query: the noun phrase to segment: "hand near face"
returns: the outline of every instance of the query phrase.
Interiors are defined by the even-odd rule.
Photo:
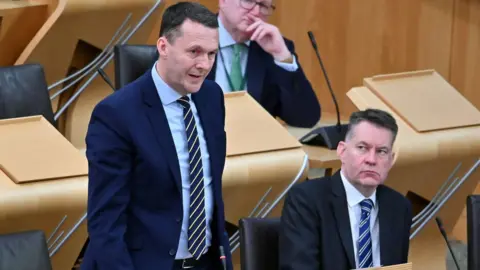
[[[255,41],[262,47],[262,49],[272,55],[276,60],[281,61],[288,59],[292,56],[286,45],[282,36],[279,30],[276,26],[270,24],[254,16],[246,15],[254,22],[245,30],[251,34],[250,40]]]

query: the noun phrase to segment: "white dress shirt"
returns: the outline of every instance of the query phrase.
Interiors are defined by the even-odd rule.
[[[152,77],[159,95],[161,99],[173,138],[178,158],[180,169],[182,184],[183,214],[183,220],[177,253],[176,254],[176,259],[183,259],[193,257],[188,250],[188,232],[190,196],[190,174],[188,144],[184,120],[183,107],[176,102],[181,96],[180,94],[166,84],[161,78],[156,70],[157,61],[151,71]],[[212,219],[213,211],[213,199],[212,180],[210,167],[209,154],[203,130],[196,107],[192,99],[190,99],[190,105],[195,121],[200,145],[200,149],[202,157],[203,173],[204,177],[205,205],[206,220],[207,222],[206,236],[207,247],[211,246],[211,232],[210,223]]]
[[[228,75],[231,74],[231,67],[234,53],[233,52],[233,45],[237,43],[226,29],[218,17],[219,29],[219,51],[217,55],[216,71],[215,76],[215,80],[220,86],[225,93],[231,92],[231,88],[228,81]],[[241,61],[242,73],[245,79],[245,73],[247,65],[248,55],[248,49],[251,41],[245,41],[245,48],[241,54]],[[274,61],[277,65],[288,71],[292,72],[298,70],[298,65],[295,57],[293,54],[293,63],[285,63],[278,61]],[[243,90],[248,90],[246,82]],[[226,68],[228,74],[225,71]]]
[[[372,254],[373,266],[376,267],[381,266],[380,257],[379,229],[378,212],[379,206],[376,200],[376,191],[369,197],[367,198],[360,193],[346,178],[342,172],[340,172],[342,181],[346,192],[351,231],[354,250],[355,259],[356,267],[359,267],[358,245],[359,231],[360,227],[359,226],[361,218],[361,211],[360,202],[366,199],[371,199],[374,205],[370,215],[370,228],[372,244]]]

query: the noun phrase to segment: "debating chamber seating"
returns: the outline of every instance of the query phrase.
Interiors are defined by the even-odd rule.
[[[394,165],[385,184],[404,195],[412,204],[414,216],[410,239],[409,264],[388,269],[450,270],[454,266],[449,249],[435,222],[437,217],[443,220],[448,242],[459,243],[454,255],[466,259],[459,262],[462,269],[480,269],[480,133],[480,103],[478,70],[480,66],[480,5],[466,0],[424,1],[388,1],[384,3],[324,0],[306,0],[305,4],[299,5],[290,0],[278,0],[276,13],[270,19],[285,35],[295,41],[297,54],[321,104],[322,118],[312,129],[292,127],[273,117],[246,91],[225,94],[227,147],[222,186],[226,226],[235,269],[250,270],[278,269],[278,234],[281,228],[280,218],[285,196],[292,186],[325,175],[331,175],[342,166],[336,152],[323,145],[302,144],[300,138],[311,131],[337,122],[329,90],[307,35],[307,27],[318,32],[319,49],[325,62],[340,109],[338,121],[347,124],[349,113],[370,108],[382,109],[392,114],[399,126]],[[164,9],[179,0],[18,0],[0,2],[0,150],[0,270],[62,270],[79,269],[89,240],[87,228],[87,206],[89,174],[85,138],[93,108],[104,98],[135,80],[150,69],[159,57],[156,45]],[[218,10],[218,0],[198,0],[211,9]],[[405,18],[392,11],[396,9],[410,11]]]

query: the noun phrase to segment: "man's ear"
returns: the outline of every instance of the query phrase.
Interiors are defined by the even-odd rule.
[[[338,144],[336,151],[337,151],[337,156],[341,157],[343,154],[346,148],[346,143],[344,141],[340,141]]]
[[[167,54],[168,47],[167,46],[168,41],[167,40],[165,37],[160,37],[157,41],[157,49],[160,58],[166,58]]]

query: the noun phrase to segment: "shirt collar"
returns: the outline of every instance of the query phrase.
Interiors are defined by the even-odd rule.
[[[152,68],[151,72],[152,78],[156,87],[159,96],[163,105],[170,105],[170,104],[175,102],[180,98],[182,97],[179,93],[169,86],[160,76],[157,71],[156,66],[158,62],[159,61],[156,61]],[[191,93],[186,96],[191,96]]]
[[[228,47],[233,45],[237,43],[226,29],[221,21],[219,17],[217,17],[218,22],[219,26],[219,47],[222,48]],[[243,43],[248,47],[249,46],[251,41],[249,40],[248,40]]]
[[[341,178],[346,192],[347,201],[350,207],[352,207],[358,204],[365,199],[371,199],[375,208],[376,205],[376,189],[371,196],[367,198],[358,191],[347,179],[344,175],[342,171],[340,171]]]

